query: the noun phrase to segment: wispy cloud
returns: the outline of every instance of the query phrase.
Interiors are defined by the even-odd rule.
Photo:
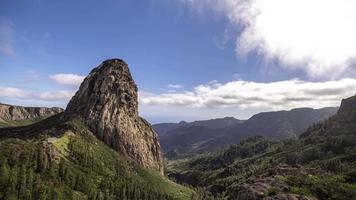
[[[21,89],[13,87],[1,87],[0,85],[0,98],[24,98],[28,96],[29,94],[29,93]]]
[[[56,83],[68,85],[80,85],[83,80],[84,80],[85,76],[83,76],[75,74],[55,74],[50,76],[50,79],[56,82]]]
[[[240,57],[252,52],[261,55],[266,61],[275,60],[279,61],[282,66],[287,69],[299,69],[304,70],[311,78],[334,78],[343,76],[352,69],[356,56],[356,1],[351,0],[253,0],[178,0],[189,6],[199,13],[203,13],[207,9],[216,11],[226,17],[233,26],[242,29],[238,34],[236,38],[236,51]]]
[[[33,70],[28,70],[24,72],[24,77],[26,80],[33,81],[40,79],[40,75],[37,71]]]
[[[16,52],[14,46],[14,32],[13,23],[9,20],[0,20],[0,52],[12,58],[16,58]]]
[[[144,93],[140,95],[140,102],[145,105],[176,106],[206,108],[222,108],[231,107],[243,109],[249,108],[264,110],[268,109],[273,110],[289,109],[299,107],[311,107],[316,108],[339,105],[341,99],[354,95],[356,92],[356,79],[342,79],[337,81],[311,82],[303,81],[296,79],[281,81],[267,83],[263,83],[240,80],[230,82],[222,84],[218,83],[199,85],[190,91],[179,93],[166,93],[160,94]]]
[[[71,98],[75,93],[74,91],[62,90],[54,91],[40,92],[27,89],[18,88],[14,87],[1,87],[0,85],[0,100],[8,99],[12,100],[17,99],[28,101],[69,101]]]
[[[50,101],[69,101],[75,93],[74,91],[59,90],[61,91],[47,92],[45,92],[38,95],[37,98],[41,100]]]
[[[179,89],[184,87],[184,85],[178,84],[168,84],[167,87],[170,88],[175,89]]]

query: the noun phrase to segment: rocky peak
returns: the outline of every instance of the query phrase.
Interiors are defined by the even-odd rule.
[[[353,96],[342,100],[340,107],[338,111],[338,117],[345,121],[345,122],[349,122],[354,121],[356,120],[356,96]]]
[[[69,118],[80,116],[91,130],[96,136],[114,149],[122,153],[139,164],[145,167],[158,170],[163,173],[162,159],[158,139],[150,124],[138,116],[138,102],[137,87],[131,75],[127,64],[122,59],[113,59],[105,61],[100,65],[91,71],[80,86],[79,90],[71,100],[65,110],[64,117]]]

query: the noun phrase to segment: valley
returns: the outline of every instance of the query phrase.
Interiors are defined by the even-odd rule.
[[[272,140],[262,136],[256,136],[248,138],[223,150],[213,153],[204,154],[188,159],[179,159],[171,162],[168,166],[168,175],[181,183],[187,183],[196,187],[204,187],[214,194],[224,194],[230,199],[354,199],[356,195],[355,168],[356,154],[355,147],[356,143],[355,128],[355,110],[356,96],[343,100],[337,114],[323,121],[310,126],[297,138],[284,139],[280,141]]]
[[[298,200],[329,199],[356,199],[355,159],[356,155],[356,121],[356,96],[342,100],[339,108],[334,107],[318,109],[302,108],[285,111],[259,113],[246,120],[240,120],[229,117],[200,121],[156,124],[152,126],[138,115],[137,88],[130,74],[128,66],[122,59],[113,59],[105,61],[92,71],[83,82],[65,110],[54,108],[28,108],[16,106],[3,105],[1,118],[4,122],[0,132],[0,199],[138,199],[170,199],[215,200],[232,199],[247,200],[294,199]]]
[[[0,0],[0,200],[356,200],[356,0],[109,0],[64,0],[56,1],[34,0]]]

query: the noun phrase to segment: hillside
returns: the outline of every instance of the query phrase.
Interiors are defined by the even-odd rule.
[[[302,108],[287,111],[267,112],[257,114],[245,121],[227,117],[225,118],[202,121],[196,121],[191,123],[183,122],[176,124],[159,124],[153,125],[159,136],[163,150],[170,159],[192,155],[208,151],[210,152],[239,142],[245,138],[260,135],[270,139],[275,139],[296,138],[311,125],[324,120],[333,115],[337,112],[337,108],[324,108],[320,109]]]
[[[224,194],[230,199],[309,199],[356,199],[356,149],[356,128],[355,114],[356,96],[351,98],[343,100],[337,114],[324,122],[318,123],[310,127],[297,139],[290,139],[279,141],[274,141],[258,136],[244,140],[238,144],[233,145],[223,151],[213,154],[199,156],[195,158],[178,160],[171,162],[168,168],[168,173],[178,181],[201,187],[206,187],[214,194]]]
[[[59,122],[60,116],[55,116],[31,126],[0,130],[0,159],[1,165],[0,172],[1,176],[0,185],[2,189],[0,193],[0,199],[122,199],[188,199],[192,193],[191,190],[170,181],[166,178],[161,176],[159,172],[143,168],[112,149],[96,137],[84,124],[80,118],[71,121]],[[45,134],[40,134],[42,130],[47,130]],[[19,133],[14,135],[11,133]]]
[[[137,87],[131,76],[128,65],[118,58],[105,61],[90,72],[81,85],[77,93],[73,97],[64,112],[26,126],[0,128],[0,199],[116,199],[149,199],[154,200],[165,199],[190,199],[194,193],[191,189],[177,184],[164,177],[164,171],[159,142],[155,133],[148,122],[138,116]]]
[[[27,107],[17,106],[5,104],[0,103],[0,127],[18,126],[23,125],[27,125],[36,122],[40,120],[64,111],[62,108],[56,108],[34,107]]]

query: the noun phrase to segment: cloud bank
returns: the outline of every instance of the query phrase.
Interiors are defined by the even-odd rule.
[[[61,90],[57,91],[52,91],[42,92],[27,90],[19,88],[13,87],[1,87],[0,85],[0,100],[7,99],[17,99],[29,101],[37,100],[44,101],[69,101],[71,98],[75,93],[74,91]]]
[[[25,91],[21,89],[12,87],[0,87],[0,99],[1,97],[4,98],[26,98],[29,94]]]
[[[244,55],[253,52],[263,56],[267,61],[276,60],[280,62],[280,65],[288,69],[300,69],[304,71],[312,78],[335,78],[345,75],[352,67],[356,58],[356,0],[180,0],[180,2],[190,6],[195,10],[201,13],[205,10],[213,10],[224,15],[232,25],[233,25],[243,30],[236,38],[236,52],[240,55]]]
[[[225,83],[211,83],[197,86],[193,90],[179,93],[166,93],[160,94],[144,93],[140,93],[140,101],[143,105],[178,106],[198,108],[231,108],[269,110],[285,110],[300,107],[307,107],[318,108],[332,106],[338,106],[342,98],[344,98],[355,95],[356,79],[343,79],[336,81],[314,82],[308,82],[295,79],[290,80],[266,83],[262,83],[241,80]]]
[[[55,74],[50,76],[50,79],[56,82],[57,83],[67,85],[80,85],[83,80],[84,80],[85,76],[78,75],[74,74]]]

